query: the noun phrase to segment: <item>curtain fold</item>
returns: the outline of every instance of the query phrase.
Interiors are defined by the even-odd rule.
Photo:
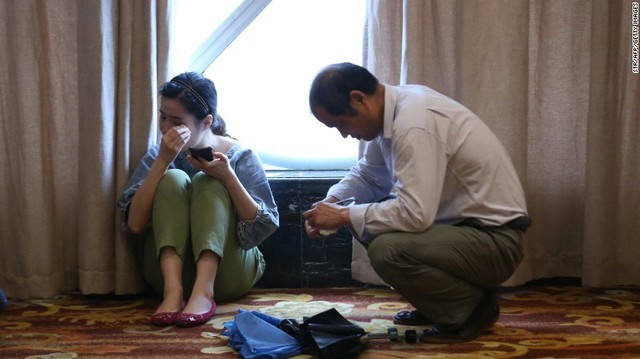
[[[584,263],[584,272],[589,274],[589,283],[595,286],[602,286],[611,283],[640,284],[640,265],[637,256],[640,251],[640,236],[637,229],[640,222],[640,147],[638,139],[640,132],[640,75],[631,72],[631,11],[632,1],[609,2],[605,1],[594,1],[591,32],[592,48],[600,50],[591,52],[591,85],[588,118],[586,180],[585,232]]]
[[[169,30],[171,0],[144,1],[106,0],[76,1],[57,0],[43,1],[8,0],[0,2],[0,62],[4,69],[0,76],[0,109],[1,141],[0,165],[6,170],[0,180],[1,207],[0,226],[0,286],[11,297],[46,297],[68,291],[79,290],[84,293],[132,293],[142,290],[141,280],[132,253],[132,248],[120,231],[121,225],[115,202],[131,170],[148,146],[156,141],[156,94],[158,83],[168,78]]]
[[[583,284],[595,286],[640,285],[640,266],[634,255],[640,252],[640,242],[634,228],[640,218],[640,192],[637,179],[640,174],[640,147],[636,138],[640,130],[640,76],[631,72],[631,21],[632,1],[576,0],[557,1],[499,0],[411,0],[397,1],[369,0],[363,59],[365,65],[384,82],[392,84],[422,83],[461,102],[481,117],[499,137],[511,155],[526,192],[528,206],[535,223],[528,233],[524,261],[517,272],[506,284],[520,284],[533,279],[553,277],[582,277]]]

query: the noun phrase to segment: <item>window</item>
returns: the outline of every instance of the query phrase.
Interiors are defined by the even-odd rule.
[[[258,152],[267,169],[282,170],[325,170],[348,169],[357,161],[358,140],[344,139],[337,130],[327,128],[313,117],[308,106],[308,90],[313,77],[323,67],[331,63],[342,62],[361,64],[366,0],[307,0],[239,1],[182,0],[178,3],[182,29],[192,34],[179,37],[192,40],[191,44],[184,44],[183,53],[193,54],[203,49],[203,44],[220,25],[228,24],[230,15],[236,16],[253,12],[239,26],[243,29],[228,44],[209,51],[220,52],[207,68],[195,69],[192,61],[192,71],[200,71],[215,82],[218,91],[219,113],[226,120],[229,133]],[[245,7],[244,13],[233,12],[239,7]]]

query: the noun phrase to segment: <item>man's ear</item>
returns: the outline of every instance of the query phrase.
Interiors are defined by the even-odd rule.
[[[370,105],[369,98],[364,92],[356,90],[352,90],[349,95],[350,97],[350,107],[357,113],[368,110]]]
[[[352,90],[349,94],[350,98],[350,101],[353,106],[354,103],[361,103],[365,101],[366,95],[361,91],[356,90]]]

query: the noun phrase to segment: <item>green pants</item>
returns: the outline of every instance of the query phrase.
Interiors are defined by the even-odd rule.
[[[413,305],[422,315],[437,323],[444,329],[455,329],[462,325],[484,296],[487,288],[498,286],[511,276],[522,259],[524,232],[504,227],[490,228],[482,230],[466,226],[435,225],[423,233],[386,233],[375,238],[369,246],[368,251],[371,263],[377,274]]]
[[[184,171],[172,169],[168,171],[159,184],[154,198],[152,218],[152,229],[146,237],[140,255],[143,276],[154,291],[159,295],[163,294],[164,281],[159,263],[160,248],[172,246],[183,260],[183,285],[186,299],[190,295],[196,276],[196,261],[202,251],[211,250],[221,258],[215,280],[214,291],[216,301],[224,302],[238,298],[246,294],[261,277],[265,267],[263,256],[257,247],[247,250],[240,249],[236,236],[236,228],[237,222],[233,205],[224,185],[219,181],[200,172],[192,180]]]

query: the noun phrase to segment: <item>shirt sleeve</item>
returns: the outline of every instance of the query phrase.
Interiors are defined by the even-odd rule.
[[[253,219],[238,222],[237,231],[238,240],[240,247],[246,250],[254,247],[260,244],[270,235],[275,232],[279,225],[279,216],[276,204],[272,194],[270,186],[261,162],[257,155],[249,149],[241,153],[235,164],[235,171],[238,178],[250,195],[258,205],[257,216]]]
[[[388,145],[387,140],[382,138],[378,138],[367,143],[363,156],[358,162],[341,181],[329,189],[327,196],[332,196],[340,200],[353,196],[356,200],[356,205],[351,206],[350,213],[351,226],[358,238],[362,240],[366,241],[370,238],[369,234],[365,232],[365,214],[372,203],[384,200],[390,197],[390,193],[393,186],[392,175],[386,163],[382,148]]]
[[[391,176],[385,163],[381,148],[377,142],[374,140],[367,143],[363,157],[358,162],[341,181],[329,189],[327,196],[332,196],[338,199],[343,199],[354,196],[357,203],[369,203],[378,201],[388,196],[392,187]]]
[[[393,195],[382,201],[353,206],[350,211],[352,226],[361,239],[366,241],[380,234],[393,231],[412,232],[420,232],[429,228],[434,223],[441,196],[447,164],[446,144],[423,128],[411,128],[399,133],[394,134],[393,142],[390,148],[389,161],[395,175],[385,175],[380,177],[382,181],[393,181],[391,191]]]
[[[393,188],[396,197],[385,201],[369,205],[364,212],[364,228],[369,235],[376,235],[391,231],[414,232],[422,232],[429,228],[434,222],[437,213],[445,178],[447,162],[446,147],[445,143],[432,134],[421,128],[411,128],[402,133],[396,134],[392,148],[396,178]]]
[[[117,203],[117,208],[121,211],[122,217],[122,231],[128,231],[128,212],[130,203],[133,197],[140,187],[141,186],[158,154],[158,147],[154,146],[148,150],[134,171],[123,191]]]

